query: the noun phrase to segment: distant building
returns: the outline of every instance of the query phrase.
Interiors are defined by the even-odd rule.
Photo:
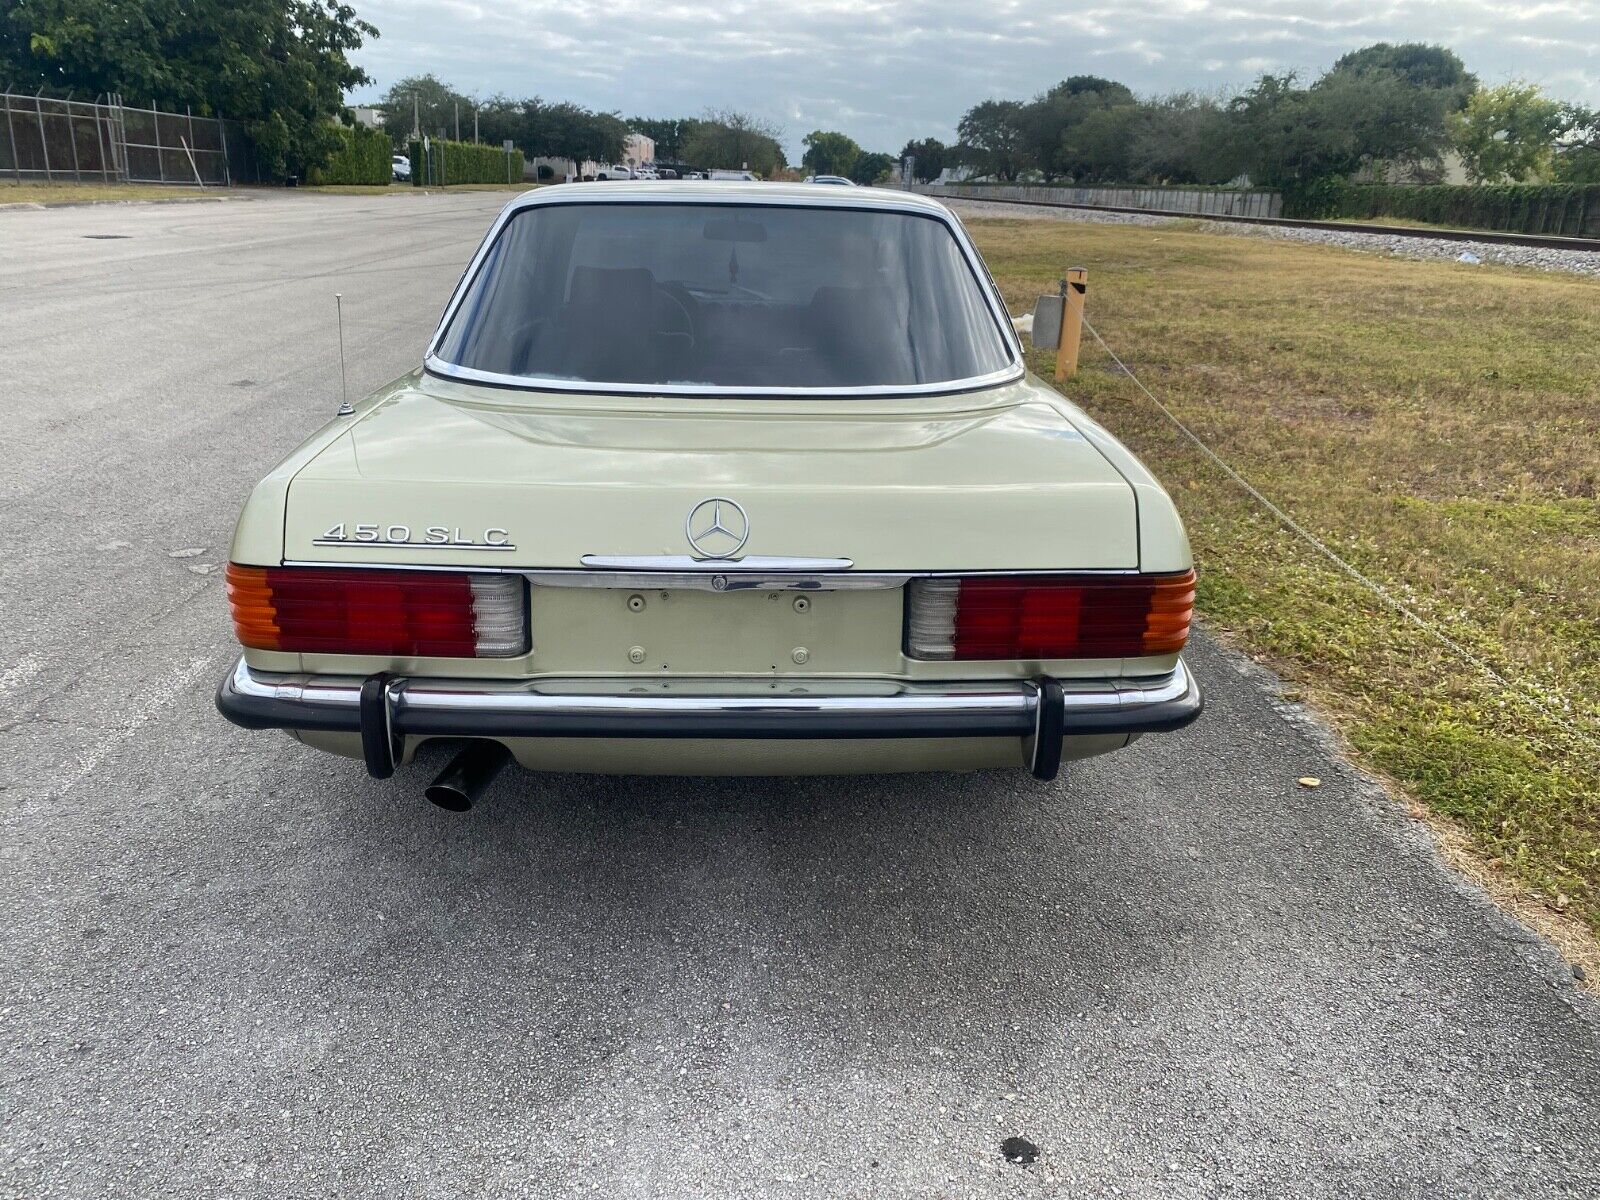
[[[579,177],[581,173],[579,165],[569,158],[550,156],[536,156],[524,160],[523,178],[528,181],[541,182],[569,182]],[[588,173],[593,174],[593,164],[589,164],[590,169]],[[541,179],[541,167],[546,172]]]
[[[625,139],[621,162],[631,168],[635,168],[641,165],[655,162],[655,144],[653,140],[637,132],[630,132]]]
[[[349,111],[357,124],[374,129],[380,129],[384,127],[384,113],[378,108],[371,106],[352,106]]]

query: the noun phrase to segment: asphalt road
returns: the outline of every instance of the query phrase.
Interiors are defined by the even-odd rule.
[[[377,784],[358,765],[224,724],[211,708],[213,684],[234,655],[218,571],[246,488],[339,401],[332,292],[344,292],[353,391],[409,369],[500,195],[358,199],[304,195],[254,202],[0,212],[0,633],[0,804],[4,804],[0,989],[0,1192],[9,1196],[558,1196],[1600,1196],[1600,1016],[1555,955],[1439,866],[1422,832],[1272,699],[1268,682],[1202,637],[1192,656],[1212,703],[1200,724],[1037,785],[1019,774],[745,782],[508,776],[465,818],[434,811],[418,795],[433,763]],[[1040,1147],[1031,1167],[1002,1159],[1009,1136]]]

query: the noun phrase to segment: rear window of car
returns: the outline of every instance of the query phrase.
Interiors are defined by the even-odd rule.
[[[951,385],[1000,372],[1014,361],[980,282],[950,228],[941,219],[904,212],[815,207],[608,202],[541,205],[517,212],[496,237],[434,349],[435,360],[513,381],[606,385],[815,390]]]

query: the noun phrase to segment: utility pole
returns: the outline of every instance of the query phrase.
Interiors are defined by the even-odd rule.
[[[454,103],[454,127],[455,135],[454,140],[460,142],[459,100]]]
[[[413,93],[414,111],[414,118],[412,136],[413,141],[420,140],[421,136],[420,125],[420,114],[419,99],[417,93]]]
[[[474,145],[479,144],[479,132],[478,109],[475,104],[473,112]]]

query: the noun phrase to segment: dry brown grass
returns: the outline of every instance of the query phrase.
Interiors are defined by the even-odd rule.
[[[1299,683],[1368,764],[1460,830],[1498,893],[1600,929],[1600,376],[1600,282],[1561,274],[1383,258],[1308,245],[1164,229],[977,219],[969,224],[1014,311],[1024,311],[1071,264],[1090,268],[1089,317],[1128,365],[1221,455],[1328,543],[1510,681],[1503,686],[1428,638],[1292,536],[1191,448],[1087,338],[1082,371],[1065,389],[1130,444],[1167,482],[1185,514],[1200,565],[1205,618]]]

